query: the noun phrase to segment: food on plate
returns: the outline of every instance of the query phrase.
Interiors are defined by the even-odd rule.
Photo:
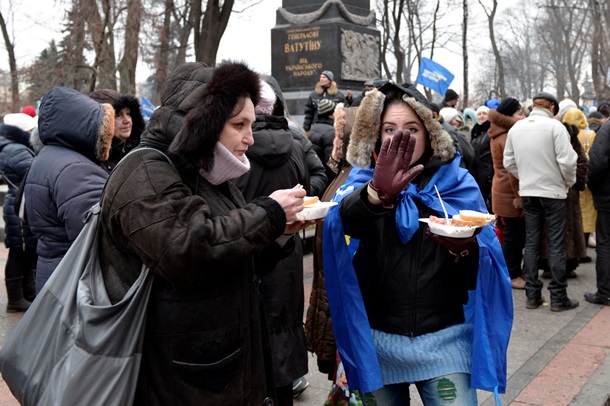
[[[304,205],[305,207],[313,205],[319,202],[320,201],[318,197],[316,196],[305,196],[304,199]]]
[[[448,223],[445,218],[440,218],[436,216],[432,215],[430,216],[429,217],[429,221],[436,224],[449,225],[451,225],[451,221],[450,219]]]
[[[480,226],[485,226],[489,224],[496,216],[485,213],[475,211],[471,210],[460,210],[458,215],[455,216],[451,219],[456,223],[461,225]]]
[[[462,227],[480,227],[488,225],[490,221],[494,219],[494,216],[489,214],[479,212],[471,210],[461,210],[458,215],[454,215],[448,222],[446,219],[438,217],[433,215],[429,216],[429,221],[436,224],[447,225]]]

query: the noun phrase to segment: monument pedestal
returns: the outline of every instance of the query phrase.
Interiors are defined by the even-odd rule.
[[[293,0],[284,0],[284,7],[278,9],[276,26],[272,30],[272,73],[282,88],[289,112],[297,118],[303,114],[308,95],[313,91],[322,71],[329,70],[333,72],[335,82],[344,94],[351,88],[355,98],[362,91],[364,82],[370,79],[380,77],[380,33],[375,27],[374,12],[370,11],[369,1],[363,0],[342,1],[338,0],[312,1],[305,5]]]

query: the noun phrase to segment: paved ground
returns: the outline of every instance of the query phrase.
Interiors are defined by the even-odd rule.
[[[548,304],[535,310],[525,310],[524,291],[513,291],[515,318],[508,354],[508,392],[500,397],[503,405],[557,406],[570,405],[595,406],[610,406],[610,356],[610,308],[589,304],[583,300],[583,292],[594,290],[595,284],[594,263],[580,265],[577,271],[579,277],[569,281],[568,294],[580,301],[580,307],[571,311],[560,313],[551,313]],[[315,357],[310,354],[309,363],[310,371],[307,377],[311,385],[294,403],[300,406],[323,406],[331,384],[325,376],[317,371]],[[19,315],[5,313],[6,303],[6,288],[1,283],[0,290],[0,345],[4,342],[20,319]],[[18,405],[3,381],[0,381],[0,406]],[[308,254],[305,258],[305,275],[306,303],[308,300],[312,276],[312,257]],[[479,405],[494,406],[493,396],[486,392],[479,392]],[[6,249],[0,247],[0,266],[3,270],[7,254]],[[413,405],[422,405],[419,396],[413,391]],[[589,249],[589,255],[595,257],[594,250]]]

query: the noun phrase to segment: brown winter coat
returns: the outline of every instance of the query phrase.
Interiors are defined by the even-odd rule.
[[[493,212],[499,216],[515,218],[522,216],[522,210],[520,206],[520,198],[518,193],[519,187],[519,180],[506,170],[503,163],[504,150],[508,132],[518,119],[498,113],[496,110],[490,110],[488,114],[488,118],[491,123],[488,133],[490,140],[490,147],[493,161],[494,171],[494,175],[492,181],[491,199]]]
[[[273,241],[282,234],[286,219],[282,208],[270,198],[264,197],[247,204],[236,187],[229,182],[216,186],[209,183],[195,170],[186,170],[178,157],[172,157],[177,170],[158,152],[146,149],[136,151],[122,161],[108,181],[102,201],[101,257],[107,289],[112,300],[119,300],[139,273],[142,261],[155,275],[148,312],[142,363],[134,405],[260,405],[267,394],[259,293],[256,287],[258,279],[254,272],[255,254],[267,247],[274,247]],[[199,62],[178,67],[164,88],[163,105],[153,114],[148,128],[142,137],[142,144],[165,151],[181,127],[185,115],[200,99],[211,72]]]

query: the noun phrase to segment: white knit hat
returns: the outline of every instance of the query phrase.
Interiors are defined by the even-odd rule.
[[[4,116],[4,124],[11,125],[17,127],[25,131],[30,131],[37,127],[37,118],[31,117],[30,115],[23,113],[12,113]]]

